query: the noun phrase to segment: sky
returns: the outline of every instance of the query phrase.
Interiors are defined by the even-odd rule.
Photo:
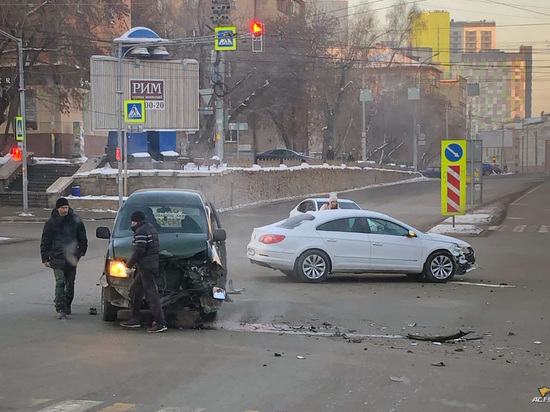
[[[450,12],[451,18],[457,21],[475,21],[484,20],[496,22],[497,28],[496,39],[498,48],[504,51],[517,52],[521,45],[532,45],[534,61],[533,80],[533,105],[532,116],[539,116],[541,111],[550,112],[550,1],[546,0],[419,0],[415,3],[424,11],[446,10]],[[378,10],[380,21],[385,24],[385,15],[387,8],[394,4],[394,0],[349,0],[350,7],[371,2],[372,9]],[[352,7],[349,14],[353,13]]]

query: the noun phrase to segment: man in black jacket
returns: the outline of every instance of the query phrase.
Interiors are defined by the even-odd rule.
[[[121,323],[121,326],[129,328],[137,328],[141,327],[140,312],[144,295],[146,298],[153,316],[154,321],[152,327],[148,328],[147,332],[157,333],[167,330],[166,322],[160,301],[160,298],[155,280],[158,276],[159,262],[159,251],[158,234],[155,228],[151,224],[146,222],[146,215],[141,211],[136,211],[131,216],[131,223],[134,234],[132,255],[127,262],[127,268],[130,269],[135,265],[137,266],[136,275],[130,289],[129,294],[132,311],[132,316],[128,321]]]
[[[56,201],[55,209],[52,210],[51,216],[46,222],[43,229],[40,248],[42,261],[45,266],[53,269],[56,281],[55,292],[55,305],[58,315],[58,319],[66,319],[66,316],[71,314],[71,305],[74,295],[74,287],[77,263],[86,253],[88,244],[85,227],[80,217],[76,215],[70,207],[67,199],[62,197]]]

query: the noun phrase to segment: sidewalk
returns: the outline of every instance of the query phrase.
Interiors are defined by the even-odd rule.
[[[439,224],[430,229],[428,232],[439,234],[470,235],[474,236],[479,235],[486,231],[489,226],[499,224],[505,215],[506,205],[500,202],[496,202],[488,205],[484,205],[481,209],[472,212],[468,211],[465,215],[459,215],[455,216],[455,224],[453,227],[453,217],[449,217]]]
[[[29,208],[27,215],[23,215],[23,207],[0,206],[0,222],[45,222],[50,216],[53,209],[47,208]],[[102,220],[111,220],[115,218],[116,214],[111,211],[103,210],[81,210],[77,208],[73,210],[85,221]]]

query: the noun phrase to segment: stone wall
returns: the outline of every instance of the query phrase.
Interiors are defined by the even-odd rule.
[[[409,179],[421,175],[411,172],[367,168],[323,167],[292,167],[294,168],[244,169],[229,169],[208,172],[162,171],[129,171],[128,194],[140,189],[161,188],[175,188],[196,190],[200,191],[220,209],[263,201],[314,194],[336,192],[378,184],[394,182]],[[92,195],[118,196],[118,186],[115,174],[92,174],[84,175],[75,175],[73,185],[80,186],[82,196]]]

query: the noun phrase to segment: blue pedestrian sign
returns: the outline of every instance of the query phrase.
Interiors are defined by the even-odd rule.
[[[23,141],[24,139],[25,132],[23,122],[23,117],[19,116],[18,115],[15,119],[15,123],[16,127],[15,126],[16,132],[16,141]]]
[[[237,46],[236,27],[232,26],[228,27],[215,27],[215,50],[221,50],[219,51],[228,50],[236,50]]]
[[[145,123],[145,100],[124,100],[124,114],[125,122],[130,123]]]
[[[463,149],[460,145],[455,143],[450,143],[446,148],[444,153],[446,158],[449,162],[458,162],[462,157],[464,153],[463,154]]]

